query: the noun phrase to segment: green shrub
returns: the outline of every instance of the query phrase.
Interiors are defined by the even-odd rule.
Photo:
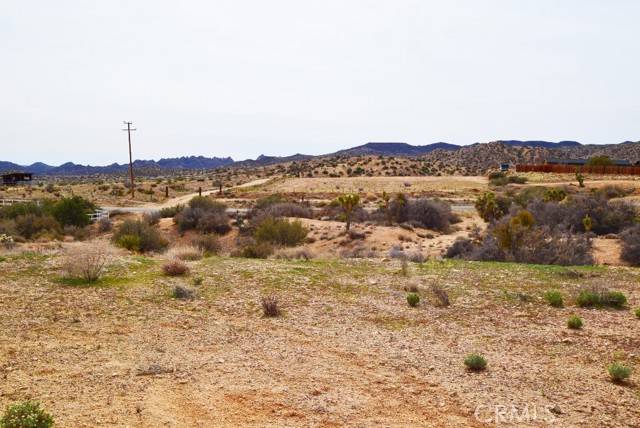
[[[243,247],[239,250],[232,253],[232,256],[236,257],[265,259],[269,257],[274,251],[273,246],[268,243],[253,243],[247,245]]]
[[[140,251],[140,237],[136,235],[121,235],[115,242],[116,245],[122,248],[124,248],[130,251]]]
[[[475,371],[481,371],[485,369],[487,365],[487,360],[481,355],[476,353],[472,353],[465,358],[464,361],[465,366],[470,370]]]
[[[411,307],[415,307],[419,304],[420,300],[420,298],[418,294],[416,293],[410,293],[406,295],[407,302]]]
[[[640,319],[640,308],[636,308],[634,312],[636,317]]]
[[[129,219],[124,221],[116,231],[113,236],[113,240],[116,245],[132,250],[141,252],[158,251],[163,250],[168,244],[166,240],[161,236],[157,228],[144,221],[138,220],[133,220]],[[137,239],[131,237],[136,237]]]
[[[47,235],[48,235],[52,238],[58,238],[62,233],[62,228],[55,218],[49,215],[24,214],[15,218],[15,227],[18,234],[26,239],[33,239]]]
[[[559,291],[555,290],[548,290],[544,295],[545,300],[549,303],[550,306],[559,308],[564,306],[563,305],[563,299],[562,295]]]
[[[602,300],[603,305],[619,309],[624,307],[627,303],[627,299],[625,295],[621,292],[617,291],[610,291],[605,293]]]
[[[162,218],[172,218],[175,216],[180,212],[181,212],[184,207],[183,205],[175,205],[175,206],[163,208],[159,211],[161,219]]]
[[[631,376],[632,370],[631,368],[619,362],[614,362],[607,367],[608,372],[611,378],[615,382],[623,382]]]
[[[290,222],[284,219],[268,218],[259,224],[254,233],[255,240],[261,243],[267,242],[276,245],[291,246],[295,246],[303,242],[307,235],[308,231],[303,226],[300,221],[294,221]]]
[[[627,302],[627,298],[622,292],[616,291],[610,291],[605,289],[595,288],[581,290],[576,299],[576,304],[581,307],[610,307],[618,309],[623,308]]]
[[[51,213],[56,220],[63,226],[68,226],[70,225],[80,227],[87,226],[90,222],[89,214],[95,210],[96,206],[92,203],[79,196],[75,196],[70,198],[64,198],[54,203]]]
[[[581,329],[583,326],[583,319],[576,315],[572,315],[568,320],[567,323],[567,327],[571,329]]]
[[[503,197],[497,196],[492,192],[486,192],[476,200],[475,207],[480,217],[487,222],[498,220],[508,212],[511,202],[509,199]]]
[[[39,403],[34,401],[24,401],[26,402],[17,403],[7,407],[3,416],[0,420],[0,427],[5,428],[48,428],[54,426],[54,421],[51,415],[50,415],[41,408]]]

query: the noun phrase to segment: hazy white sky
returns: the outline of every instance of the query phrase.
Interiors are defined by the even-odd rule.
[[[134,157],[148,159],[186,155],[227,156],[242,159],[259,155],[319,154],[372,141],[402,141],[417,145],[443,141],[460,144],[499,139],[573,139],[588,143],[606,143],[640,139],[640,0],[495,0],[387,1],[343,0],[75,1],[1,0],[0,17],[0,160],[28,163],[35,161],[103,164],[127,161],[126,134],[120,130],[122,120],[132,120],[138,129],[134,136]]]

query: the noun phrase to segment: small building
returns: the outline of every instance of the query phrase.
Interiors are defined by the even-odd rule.
[[[12,173],[2,174],[2,185],[7,185],[30,184],[33,180],[33,173],[18,172]]]

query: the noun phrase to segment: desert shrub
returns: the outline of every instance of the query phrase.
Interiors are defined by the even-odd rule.
[[[206,197],[194,197],[185,208],[174,217],[174,221],[178,226],[179,230],[183,232],[187,230],[196,229],[204,233],[212,233],[225,234],[231,230],[228,217],[226,213],[226,207],[225,205]]]
[[[462,237],[458,237],[453,243],[450,247],[448,247],[444,255],[445,258],[463,258],[468,255],[470,255],[474,250],[476,248],[473,241],[471,239]]]
[[[5,233],[0,233],[0,246],[1,248],[10,249],[14,247],[15,243],[15,242],[12,236],[4,234]]]
[[[155,226],[149,225],[146,221],[128,219],[123,222],[114,233],[113,238],[114,243],[119,246],[130,250],[144,252],[163,250],[168,244]]]
[[[11,219],[0,219],[0,234],[1,234],[9,236],[15,236],[18,234],[16,228],[15,220]]]
[[[492,192],[486,192],[476,200],[475,207],[480,217],[487,222],[492,222],[499,219],[507,213],[511,205],[511,201],[508,198],[497,196]]]
[[[634,266],[640,266],[640,224],[627,229],[620,234],[620,238],[622,242],[621,255],[622,260]]]
[[[576,315],[572,315],[567,321],[567,327],[571,329],[581,329],[583,326],[583,319]]]
[[[604,287],[593,286],[581,289],[576,299],[576,304],[581,307],[610,307],[619,309],[625,306],[627,302],[627,298],[622,292],[616,291],[611,291]]]
[[[89,214],[95,210],[96,206],[92,203],[79,196],[75,196],[70,198],[64,198],[54,203],[51,209],[51,213],[56,220],[63,226],[71,225],[81,227],[88,225],[90,222]]]
[[[267,217],[286,217],[305,218],[309,218],[313,217],[313,213],[311,209],[307,206],[295,203],[289,202],[278,202],[270,205],[262,209],[263,215]]]
[[[77,241],[82,241],[88,238],[90,232],[88,227],[81,227],[69,225],[63,227],[63,232],[65,236],[71,236]]]
[[[613,165],[613,161],[608,156],[604,155],[597,155],[592,157],[587,160],[585,165],[590,166],[608,166]]]
[[[98,281],[104,272],[110,258],[107,249],[101,245],[93,245],[88,247],[78,248],[69,251],[65,257],[62,266],[62,275],[64,279],[76,280],[78,279],[86,283],[92,283]]]
[[[230,254],[234,257],[252,258],[261,259],[265,259],[274,253],[274,249],[272,245],[268,243],[257,243],[249,243],[243,246]]]
[[[142,219],[150,225],[157,225],[162,217],[159,211],[150,211],[143,214]]]
[[[489,183],[494,186],[503,186],[509,184],[523,184],[527,182],[527,178],[525,177],[513,175],[507,175],[503,173],[492,173],[489,177]]]
[[[308,232],[299,221],[290,221],[283,219],[271,218],[267,218],[258,225],[254,233],[254,236],[257,242],[267,242],[275,245],[290,246],[295,246],[303,242],[306,237]]]
[[[206,256],[218,254],[221,248],[220,242],[217,236],[212,234],[208,234],[206,235],[202,235],[197,237],[192,240],[192,245],[202,251],[204,256]]]
[[[346,259],[353,258],[371,258],[375,257],[375,253],[373,250],[369,249],[363,245],[359,244],[351,248],[347,248],[343,249],[339,252],[339,256]]]
[[[567,193],[564,189],[560,188],[549,188],[545,190],[544,194],[543,199],[545,202],[549,202],[553,201],[555,202],[559,202],[563,200],[567,197]]]
[[[139,236],[135,235],[122,235],[114,241],[116,245],[122,248],[126,249],[130,251],[140,251],[141,240]]]
[[[179,260],[171,260],[167,262],[162,266],[163,273],[168,276],[179,276],[187,274],[189,270],[188,266],[183,262]]]
[[[47,235],[53,238],[60,236],[62,232],[62,228],[55,218],[49,215],[42,215],[26,214],[15,217],[15,227],[18,234],[26,239],[32,239]]]
[[[171,294],[173,298],[183,300],[193,300],[196,296],[196,292],[192,289],[181,285],[177,285],[172,288]]]
[[[634,313],[636,317],[640,319],[640,308],[636,308],[638,309],[635,309]]]
[[[35,203],[31,202],[25,203],[17,203],[12,205],[0,207],[0,218],[9,219],[15,219],[19,216],[29,215],[40,216],[44,214],[51,209],[51,202],[47,202],[39,205]]]
[[[265,296],[261,298],[261,304],[264,317],[276,317],[280,315],[280,311],[278,298],[275,296]]]
[[[563,307],[563,297],[561,293],[559,291],[555,290],[550,290],[546,292],[545,291],[544,298],[548,303],[550,306],[558,308]]]
[[[276,193],[277,194],[272,194],[265,197],[261,198],[256,201],[255,208],[259,210],[262,210],[270,206],[275,204],[287,202],[285,198],[280,194]]]
[[[184,245],[182,246],[174,247],[170,249],[167,255],[170,258],[186,261],[193,261],[200,260],[203,256],[203,251],[197,247],[193,246]]]
[[[285,249],[278,251],[275,257],[278,259],[291,260],[309,260],[314,258],[313,253],[309,249],[305,248],[298,248],[296,249]]]
[[[48,428],[54,426],[54,421],[53,417],[41,408],[39,403],[34,401],[26,401],[14,404],[7,407],[4,414],[0,420],[0,427],[5,428]]]
[[[446,307],[450,306],[450,301],[449,296],[446,290],[442,287],[436,284],[432,284],[430,288],[432,293],[436,299],[437,305],[442,307]]]
[[[455,221],[454,215],[449,204],[438,200],[423,199],[409,200],[407,206],[407,219],[412,225],[416,225],[425,228],[441,231],[448,231],[451,223]]]
[[[470,370],[475,371],[481,371],[485,369],[487,365],[487,360],[481,355],[477,353],[472,353],[465,358],[464,361],[465,366]]]
[[[112,223],[110,219],[105,217],[100,219],[97,223],[99,232],[104,233],[111,231],[112,227]]]
[[[408,305],[411,307],[415,307],[419,304],[420,300],[420,298],[418,294],[416,293],[408,293],[406,297]]]
[[[619,362],[615,362],[607,366],[607,370],[610,377],[614,382],[620,383],[626,381],[630,377],[632,373],[632,369],[624,364]]]
[[[620,198],[626,196],[631,193],[633,193],[634,189],[626,189],[616,185],[606,185],[601,188],[593,190],[595,194],[604,196],[607,199]]]
[[[160,209],[159,212],[161,218],[172,218],[175,216],[184,209],[184,205],[174,205],[176,206],[167,207]]]

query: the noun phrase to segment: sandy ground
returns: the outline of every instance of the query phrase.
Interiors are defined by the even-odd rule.
[[[605,366],[614,358],[638,366],[639,322],[629,311],[576,309],[571,300],[580,285],[601,284],[626,292],[632,307],[640,305],[638,268],[566,268],[490,263],[432,261],[424,265],[411,264],[408,276],[401,276],[398,261],[364,260],[283,261],[213,258],[191,263],[191,276],[171,279],[160,275],[162,259],[120,255],[101,284],[75,287],[60,282],[58,271],[63,255],[55,251],[7,255],[0,264],[0,406],[28,398],[39,399],[61,426],[85,427],[338,426],[426,426],[431,427],[494,426],[495,410],[516,408],[518,415],[538,409],[537,419],[507,419],[505,426],[545,426],[551,417],[555,426],[636,427],[640,419],[640,402],[636,373],[628,385],[612,384],[606,375]],[[196,275],[204,279],[195,301],[179,301],[168,296],[171,285],[190,285]],[[278,319],[263,318],[259,309],[260,295],[277,294],[284,312]],[[477,350],[490,361],[486,373],[469,373],[461,363],[466,354]],[[563,290],[568,307],[557,310],[546,305],[540,295],[551,287]],[[447,289],[453,303],[449,308],[437,307],[428,287],[434,282]],[[417,308],[407,307],[405,287],[416,286],[424,302]],[[567,330],[564,322],[574,312],[586,319],[582,331]]]
[[[409,193],[416,193],[435,192],[444,197],[451,196],[466,197],[477,193],[486,188],[488,178],[475,176],[449,176],[445,177],[429,176],[413,176],[411,177],[351,177],[329,178],[289,178],[276,181],[262,189],[269,192],[322,193],[333,193],[352,192],[380,194],[384,191],[390,194],[402,192]]]

